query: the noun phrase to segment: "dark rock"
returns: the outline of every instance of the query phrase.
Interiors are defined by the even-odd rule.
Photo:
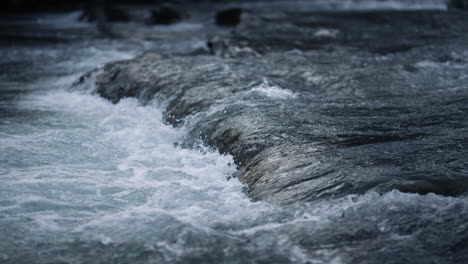
[[[123,10],[113,7],[92,7],[84,10],[82,14],[80,15],[79,20],[89,22],[130,22],[130,15]]]
[[[91,87],[97,93],[115,103],[125,97],[137,97],[143,104],[156,97],[166,101],[165,119],[176,126],[187,121],[190,134],[183,145],[189,147],[197,143],[198,137],[221,152],[231,154],[239,168],[238,178],[247,185],[251,197],[277,204],[286,204],[374,191],[384,193],[395,189],[405,192],[424,194],[429,193],[451,196],[466,195],[468,189],[467,158],[468,126],[466,80],[468,38],[464,30],[468,25],[463,13],[457,11],[393,12],[332,12],[301,16],[293,13],[252,20],[239,26],[232,35],[227,34],[210,40],[211,56],[179,56],[148,53],[133,60],[111,63],[81,81]],[[268,24],[273,18],[278,20],[274,27]],[[313,43],[319,49],[310,49]]]
[[[297,49],[302,51],[315,50],[328,50],[333,49],[335,45],[341,45],[346,48],[386,55],[411,51],[415,47],[442,40],[464,36],[466,31],[465,14],[457,12],[431,11],[422,12],[418,11],[367,11],[353,12],[345,11],[337,12],[333,11],[325,12],[304,11],[299,14],[287,10],[283,11],[260,11],[249,13],[249,18],[236,28],[234,33],[223,40],[233,46],[249,47],[260,54],[275,51],[290,50]],[[398,37],[394,37],[395,32],[398,32]]]
[[[448,3],[448,7],[451,8],[464,9],[468,9],[468,1],[466,0],[449,0]]]
[[[5,0],[1,2],[0,13],[13,12],[42,12],[46,11],[61,12],[68,11],[68,12],[80,7],[84,3],[88,1],[84,0],[71,0],[67,1],[55,0],[44,0],[40,1],[28,0]]]
[[[463,107],[463,100],[468,100],[467,94],[430,95],[448,85],[463,85],[460,81],[447,79],[450,74],[462,74],[461,69],[442,72],[440,68],[425,68],[414,62],[404,61],[348,60],[319,53],[315,55],[273,54],[258,58],[223,58],[212,56],[175,57],[147,54],[134,60],[108,64],[95,79],[96,92],[114,102],[126,97],[137,97],[144,103],[156,96],[169,99],[165,114],[167,121],[177,124],[187,116],[197,114],[196,122],[189,125],[193,130],[185,143],[188,147],[200,136],[207,144],[218,148],[221,152],[232,154],[239,169],[239,179],[248,185],[251,198],[282,204],[374,191],[385,192],[395,189],[406,192],[423,193],[433,192],[444,195],[458,195],[468,191],[468,179],[464,173],[464,158],[467,154],[464,148],[456,147],[457,142],[468,142],[463,131],[468,123],[466,115],[456,110]],[[409,73],[404,66],[409,63],[421,70]],[[448,131],[456,135],[448,141],[444,134]]]
[[[226,26],[237,26],[241,21],[241,17],[243,10],[239,8],[233,8],[229,9],[220,11],[216,14],[216,23],[217,25]]]
[[[109,8],[111,7],[107,8],[104,11],[107,21],[112,22],[129,22],[130,20],[130,16],[124,11],[120,9],[116,8]]]
[[[179,12],[175,9],[171,7],[165,6],[164,6],[157,9],[151,11],[151,15],[149,19],[147,19],[146,23],[149,24],[171,24],[177,22],[181,20],[181,16]]]

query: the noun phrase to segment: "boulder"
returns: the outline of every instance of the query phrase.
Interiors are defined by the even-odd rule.
[[[224,153],[232,155],[238,168],[237,176],[246,186],[251,198],[281,205],[305,201],[313,201],[373,191],[383,193],[393,190],[420,194],[433,193],[449,196],[464,196],[468,191],[466,150],[468,119],[466,104],[466,69],[468,62],[466,55],[468,22],[463,12],[445,11],[304,12],[271,15],[257,12],[258,17],[212,39],[209,44],[212,55],[181,56],[169,53],[147,53],[132,60],[111,63],[81,79],[74,87],[91,87],[92,91],[115,103],[126,97],[136,97],[144,104],[156,98],[164,100],[166,121],[176,126],[185,125],[190,133],[182,145],[193,148],[200,140]]]
[[[114,7],[106,6],[96,6],[94,7],[89,7],[85,9],[82,13],[79,18],[80,21],[93,22],[129,22],[131,19],[129,14],[125,10]]]
[[[163,6],[158,8],[151,11],[151,16],[147,19],[146,23],[149,24],[172,24],[181,20],[181,14],[175,9],[171,7],[167,6]]]
[[[466,142],[463,124],[468,124],[466,114],[453,110],[463,108],[468,95],[451,92],[431,96],[438,91],[464,85],[456,76],[464,73],[462,68],[452,68],[448,71],[410,59],[376,60],[365,57],[359,59],[348,54],[323,54],[318,52],[311,54],[290,53],[265,55],[261,57],[227,58],[206,55],[188,56],[177,56],[148,53],[132,60],[108,64],[91,78],[95,92],[115,103],[126,97],[136,97],[144,104],[156,97],[166,101],[165,119],[177,127],[185,122],[190,134],[182,145],[193,148],[200,138],[206,144],[233,156],[239,169],[237,177],[248,186],[248,192],[253,199],[281,205],[375,191],[383,193],[396,189],[404,192],[458,196],[468,191],[468,178],[464,172],[464,149],[457,146],[458,142]],[[449,131],[452,136],[447,138],[441,131]],[[432,51],[441,54],[440,48]],[[78,82],[75,87],[83,87]],[[85,77],[80,83],[87,82]]]
[[[466,0],[449,0],[448,3],[448,7],[450,8],[463,9],[467,10],[468,8],[468,1]]]
[[[239,8],[232,8],[228,9],[219,11],[216,15],[216,23],[217,25],[226,26],[237,26],[241,21],[241,17],[243,10]]]

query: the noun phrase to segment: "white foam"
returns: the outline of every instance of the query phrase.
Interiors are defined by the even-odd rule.
[[[40,151],[62,153],[70,156],[54,161],[58,168],[70,166],[61,163],[68,159],[79,161],[83,164],[73,164],[75,168],[73,183],[78,184],[100,186],[94,201],[98,202],[105,194],[104,189],[117,188],[121,190],[107,197],[112,200],[116,194],[128,194],[135,195],[139,192],[148,194],[142,200],[133,206],[121,208],[122,212],[138,210],[144,207],[148,210],[166,208],[170,214],[182,220],[198,225],[219,221],[218,217],[226,218],[231,213],[238,214],[249,200],[242,190],[242,185],[236,180],[227,180],[235,170],[232,158],[207,149],[202,152],[197,150],[183,149],[175,146],[185,133],[184,129],[176,129],[163,123],[161,111],[156,107],[143,107],[134,99],[124,99],[118,104],[114,105],[96,96],[54,91],[41,96],[31,96],[21,102],[20,108],[32,108],[38,111],[55,111],[63,114],[57,118],[65,118],[72,126],[56,128],[54,133],[33,133],[24,136],[13,145],[22,146],[27,141],[29,150],[37,145],[47,146]],[[70,136],[79,137],[76,141],[69,140],[68,144],[56,144],[61,141],[65,143]],[[80,199],[80,193],[70,193],[75,199]],[[52,117],[48,121],[52,123],[59,121]],[[54,175],[62,181],[69,182],[58,175]],[[74,148],[70,153],[63,148]],[[95,161],[97,166],[88,166]],[[39,164],[42,157],[36,157]]]
[[[0,227],[11,225],[28,231],[28,239],[48,242],[73,241],[98,242],[105,246],[128,245],[132,253],[135,249],[132,245],[142,245],[141,252],[158,252],[169,262],[180,262],[198,250],[239,257],[247,254],[252,262],[271,256],[280,255],[295,263],[343,263],[340,253],[333,247],[307,251],[300,244],[304,233],[319,241],[315,234],[337,228],[346,223],[358,229],[378,225],[383,233],[390,228],[376,217],[381,210],[410,210],[426,208],[424,217],[430,217],[434,209],[449,210],[454,203],[462,203],[459,199],[431,195],[403,194],[395,191],[384,195],[371,193],[285,208],[280,208],[261,202],[252,202],[243,191],[243,185],[236,179],[227,179],[235,172],[232,157],[201,147],[201,151],[181,148],[175,145],[186,135],[185,127],[176,129],[163,123],[161,110],[155,105],[142,107],[135,99],[125,99],[115,105],[99,97],[61,91],[52,91],[45,94],[28,96],[19,103],[19,109],[34,109],[38,114],[34,130],[24,126],[23,136],[16,136],[3,133],[0,138],[0,152],[9,154],[9,162],[30,160],[27,164],[17,165],[0,179],[0,215]],[[72,244],[67,250],[76,251]]]
[[[281,88],[280,86],[273,84],[271,84],[265,77],[262,82],[257,86],[251,89],[251,91],[259,93],[264,96],[271,98],[278,99],[290,99],[297,98],[297,94],[288,89]]]

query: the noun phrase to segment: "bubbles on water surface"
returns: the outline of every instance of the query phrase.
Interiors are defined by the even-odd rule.
[[[2,152],[8,153],[11,166],[7,179],[2,183],[2,199],[7,205],[0,209],[7,219],[17,218],[18,224],[32,233],[28,238],[35,240],[43,236],[60,235],[65,240],[77,238],[105,243],[125,243],[136,240],[148,243],[176,240],[186,232],[216,237],[217,229],[234,229],[245,224],[244,218],[251,218],[249,206],[259,213],[270,206],[250,203],[237,180],[226,180],[235,170],[231,157],[208,150],[201,151],[178,148],[176,144],[184,134],[183,129],[176,129],[162,123],[162,113],[155,107],[142,107],[133,99],[127,99],[115,105],[95,96],[53,91],[45,95],[31,95],[21,102],[18,108],[34,108],[39,114],[32,122],[36,127],[20,136],[6,135],[2,138]],[[31,159],[27,165],[23,162],[27,159]]]
[[[251,91],[256,92],[260,94],[269,98],[278,99],[293,99],[298,97],[298,95],[290,90],[288,89],[281,88],[280,86],[270,83],[265,77],[262,82],[262,83],[251,89]]]
[[[162,122],[162,114],[156,105],[142,106],[134,99],[125,99],[114,105],[96,96],[60,91],[53,91],[40,95],[29,95],[19,102],[19,109],[34,109],[38,114],[30,123],[34,128],[25,126],[21,136],[2,134],[2,152],[7,154],[10,161],[19,161],[6,165],[8,172],[3,176],[0,195],[1,229],[6,238],[0,244],[9,260],[16,261],[15,251],[22,249],[21,259],[34,259],[41,263],[49,261],[48,255],[54,260],[81,261],[92,258],[103,264],[110,259],[138,263],[146,261],[208,263],[240,263],[264,261],[275,262],[345,263],[347,255],[341,243],[353,243],[350,248],[366,250],[367,243],[358,242],[361,236],[376,243],[395,243],[399,241],[417,241],[424,238],[426,232],[444,232],[437,224],[425,230],[406,231],[405,226],[431,221],[435,223],[448,221],[451,211],[457,210],[466,216],[468,206],[462,200],[431,195],[404,194],[397,192],[381,195],[372,193],[281,208],[261,202],[252,202],[243,191],[243,185],[236,179],[227,180],[235,171],[232,158],[202,147],[198,150],[186,149],[176,146],[186,135],[186,127],[176,129]],[[460,219],[461,229],[468,228]]]
[[[157,105],[141,106],[135,99],[125,99],[115,105],[96,96],[61,91],[83,72],[106,61],[133,57],[133,46],[110,41],[92,46],[85,43],[54,49],[15,49],[18,53],[5,51],[8,60],[34,57],[45,66],[39,70],[40,80],[28,85],[31,89],[47,91],[21,96],[15,107],[15,116],[0,124],[0,262],[11,263],[307,263],[347,263],[364,258],[374,262],[402,256],[400,263],[414,263],[443,262],[443,252],[453,252],[454,259],[463,257],[463,242],[468,232],[468,206],[466,198],[451,198],[431,194],[423,195],[394,192],[384,194],[368,193],[280,208],[263,202],[252,202],[244,191],[244,187],[236,178],[228,179],[236,170],[231,157],[201,146],[196,149],[185,149],[177,146],[187,135],[188,127],[174,128],[163,123],[161,110]],[[260,98],[293,99],[298,95],[273,84],[263,83],[251,91]],[[428,72],[441,65],[421,63],[416,66]],[[73,75],[62,78],[47,76],[51,72]],[[416,246],[417,250],[407,253]]]

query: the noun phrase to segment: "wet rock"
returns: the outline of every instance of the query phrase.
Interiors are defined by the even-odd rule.
[[[229,9],[220,11],[216,14],[216,23],[217,25],[226,26],[237,26],[241,21],[241,17],[243,10],[239,8],[233,8]]]
[[[36,1],[30,0],[5,0],[1,2],[1,6],[0,13],[13,12],[35,12],[54,11],[69,12],[78,8],[86,1],[84,0],[71,0],[69,1],[51,0]]]
[[[437,81],[442,73],[422,70],[417,73],[407,73],[405,68],[392,62],[373,62],[358,69],[350,62],[317,64],[317,57],[271,55],[260,59],[233,59],[210,56],[178,57],[147,54],[137,59],[108,65],[95,78],[96,93],[115,102],[125,97],[137,97],[144,103],[156,96],[167,99],[166,119],[174,125],[193,113],[198,115],[191,124],[192,131],[185,145],[190,146],[197,137],[222,152],[232,154],[239,168],[239,178],[248,185],[251,197],[279,204],[284,204],[372,191],[385,192],[396,189],[406,192],[425,193],[433,192],[444,195],[458,195],[468,191],[468,179],[463,172],[465,151],[457,142],[466,142],[463,132],[468,119],[461,113],[456,112],[463,107],[462,102],[453,102],[455,95],[445,94],[438,109],[428,108],[441,100],[440,95],[433,97],[431,93],[445,88],[446,83]],[[448,140],[440,131],[450,131],[459,135]],[[263,78],[269,78],[265,84]]]
[[[441,12],[427,11],[411,16],[412,12],[390,12],[377,15],[363,12],[342,14],[316,14],[311,25],[300,25],[307,28],[326,27],[335,29],[339,32],[317,42],[322,48],[315,50],[291,50],[294,46],[290,42],[300,30],[293,25],[286,26],[273,40],[268,29],[261,31],[259,27],[240,25],[234,34],[219,38],[211,44],[213,55],[179,56],[148,53],[133,60],[111,63],[80,82],[89,84],[91,78],[95,92],[115,103],[125,97],[136,97],[144,104],[155,98],[166,101],[165,119],[176,126],[185,122],[191,133],[183,145],[191,148],[200,139],[205,143],[233,156],[239,170],[237,177],[247,185],[250,197],[278,204],[290,204],[299,201],[311,201],[373,191],[384,193],[395,189],[404,192],[424,194],[433,193],[449,196],[463,196],[468,192],[467,163],[468,121],[466,104],[468,97],[465,81],[467,74],[466,48],[468,40],[460,28],[466,28],[467,22],[459,12]],[[318,38],[303,33],[299,47]],[[251,53],[238,53],[228,50],[234,46],[252,49]],[[389,35],[393,31],[398,31],[402,39],[393,41]],[[281,16],[269,16],[270,19],[286,19]],[[261,36],[256,38],[253,28]],[[438,17],[431,21],[430,16]]]
[[[410,51],[416,47],[436,41],[464,35],[463,25],[464,13],[433,11],[420,12],[416,11],[409,11],[401,12],[395,11],[325,12],[303,11],[299,13],[290,10],[280,11],[266,11],[251,12],[248,19],[244,21],[235,29],[234,33],[224,40],[234,46],[249,47],[259,53],[297,49],[302,51],[315,50],[331,50],[337,45],[351,49],[376,53],[383,55],[388,55]],[[398,31],[398,37],[392,37]]]
[[[79,18],[80,21],[93,22],[129,22],[131,19],[129,14],[123,10],[118,8],[112,7],[93,7],[85,9]]]
[[[146,21],[147,24],[172,24],[181,20],[181,16],[179,12],[175,9],[171,7],[167,6],[163,6],[159,8],[151,11],[151,15],[150,16]]]
[[[250,47],[246,46],[238,45],[238,43],[232,43],[229,39],[225,39],[217,37],[215,37],[210,40],[207,43],[210,53],[218,56],[227,57],[247,57],[251,56],[255,57],[259,57],[259,53]]]
[[[468,9],[468,1],[466,0],[449,0],[448,3],[448,7],[451,8],[464,9]]]

